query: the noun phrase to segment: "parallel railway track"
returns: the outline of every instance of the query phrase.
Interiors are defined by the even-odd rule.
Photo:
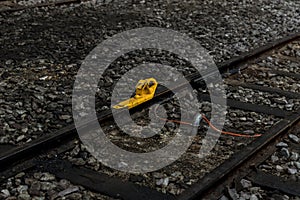
[[[253,180],[260,181],[256,178],[254,168],[266,160],[275,150],[275,146],[276,142],[286,135],[289,130],[299,122],[300,116],[300,110],[284,111],[278,108],[271,108],[264,105],[260,105],[228,99],[228,107],[279,117],[280,121],[277,123],[261,137],[256,139],[250,144],[243,149],[235,153],[223,163],[200,179],[200,180],[178,196],[164,194],[150,188],[110,177],[102,173],[96,172],[85,168],[74,166],[68,161],[54,158],[58,155],[74,147],[73,140],[78,137],[76,131],[75,126],[71,125],[50,135],[42,137],[37,140],[1,153],[0,158],[0,181],[4,181],[9,177],[19,172],[33,168],[39,168],[50,172],[60,178],[64,178],[90,189],[115,198],[126,199],[195,199],[204,198],[208,199],[217,198],[221,196],[226,185],[230,185],[235,180],[250,175]],[[241,86],[245,88],[272,93],[276,93],[286,97],[300,99],[299,93],[259,85],[251,83],[242,83],[226,80],[233,76],[237,76],[240,68],[241,73],[247,70],[250,64],[275,53],[289,44],[296,41],[300,41],[300,34],[297,33],[240,56],[223,64],[219,68],[220,72],[226,77],[225,81],[235,87]],[[133,112],[138,112],[150,105],[158,102],[162,99],[170,98],[170,90],[166,89],[158,93],[153,100],[134,109]],[[204,78],[194,74],[186,77],[194,87],[198,87],[199,82]],[[112,119],[111,111],[107,111],[98,116],[99,122],[104,122]],[[299,81],[299,74],[288,73],[279,70],[271,72],[283,76],[292,77]],[[206,101],[210,101],[209,97],[205,94],[200,94],[199,99]],[[184,85],[172,89],[177,90],[183,89]],[[300,192],[296,191],[289,194],[296,195]],[[94,121],[86,124],[87,127],[92,123],[99,123]],[[211,71],[207,76],[216,73]],[[285,190],[283,192],[290,192]]]

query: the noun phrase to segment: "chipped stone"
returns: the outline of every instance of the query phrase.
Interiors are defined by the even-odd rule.
[[[271,158],[272,163],[274,163],[278,161],[279,160],[278,156],[272,155]]]
[[[169,178],[167,178],[169,177],[165,178],[162,184],[164,187],[168,186],[169,182]]]
[[[61,179],[58,184],[59,184],[59,186],[63,189],[67,189],[69,187],[70,183],[69,181],[65,179]]]
[[[250,194],[246,193],[242,191],[240,193],[240,199],[238,200],[245,200],[250,199]]]
[[[224,194],[219,200],[229,200]]]
[[[46,191],[48,191],[55,188],[56,186],[53,184],[49,182],[41,182],[41,190]]]
[[[300,162],[294,162],[295,167],[297,167],[300,171]]]
[[[26,127],[24,128],[23,128],[20,130],[24,133],[27,133],[28,132],[28,128]]]
[[[241,116],[240,121],[247,121],[247,118],[246,117],[242,117]]]
[[[31,198],[29,194],[25,193],[26,194],[20,194],[18,197],[19,200],[31,200]]]
[[[23,194],[27,193],[28,187],[27,185],[22,185],[18,186],[17,190],[19,194]]]
[[[258,193],[260,191],[260,187],[251,187],[250,190],[251,193]]]
[[[280,155],[286,158],[289,158],[290,157],[290,153],[288,149],[286,148],[282,148],[280,151]]]
[[[288,136],[290,140],[291,139],[293,142],[298,143],[300,142],[300,141],[299,137],[293,134],[289,134]]]
[[[251,181],[244,179],[243,178],[240,182],[243,187],[244,188],[248,188],[252,186],[252,185]]]
[[[61,115],[59,118],[63,120],[67,120],[71,118],[71,116],[69,115]]]
[[[16,176],[15,174],[15,178],[20,178],[24,176],[26,174],[24,172],[20,172],[22,173],[18,173]]]
[[[230,189],[229,187],[228,189],[228,193],[231,199],[238,199],[239,195],[238,196],[237,192],[235,188]]]
[[[297,161],[299,158],[299,154],[295,152],[291,152],[290,160],[295,161]]]
[[[40,193],[41,185],[39,181],[34,181],[31,185],[30,190],[29,188],[29,193],[32,195],[38,195],[36,196],[40,195]]]
[[[169,178],[168,177],[166,178],[162,178],[156,181],[156,185],[161,185],[165,187],[168,186],[169,182]]]
[[[17,137],[16,142],[19,142],[23,140],[24,138],[25,140],[25,135],[21,135]]]
[[[156,181],[156,185],[160,186],[161,185],[162,185],[164,179],[160,179]]]
[[[10,190],[4,189],[2,189],[1,192],[3,195],[1,195],[5,198],[10,196],[11,195],[9,191]]]
[[[279,166],[281,165],[276,165],[276,169],[278,172],[282,172],[284,170],[283,167]]]
[[[250,197],[250,200],[258,200],[258,197],[254,194],[253,193]]]
[[[79,191],[79,188],[76,186],[72,186],[58,193],[58,196],[63,197],[74,192]]]
[[[280,143],[276,144],[276,147],[288,147],[288,144],[283,142],[278,142]]]
[[[249,134],[254,134],[256,132],[253,130],[245,130],[244,133]]]
[[[293,175],[297,173],[297,169],[292,168],[288,168],[288,173],[292,175]]]
[[[42,176],[40,178],[41,181],[51,181],[55,180],[55,176],[52,175],[46,172],[47,173],[42,173]]]

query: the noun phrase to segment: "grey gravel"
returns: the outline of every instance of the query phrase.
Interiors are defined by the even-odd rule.
[[[219,200],[229,200],[224,194]]]
[[[288,144],[284,142],[278,142],[280,143],[276,144],[276,147],[288,147]]]
[[[26,174],[23,172],[18,173],[16,176],[15,174],[15,178],[20,178],[24,176]]]
[[[240,181],[243,187],[244,188],[248,188],[252,186],[252,185],[251,181],[245,180],[247,179],[243,179]]]
[[[218,63],[257,46],[260,46],[268,41],[299,29],[298,23],[300,19],[298,9],[300,5],[298,1],[235,1],[204,1],[199,2],[169,2],[159,1],[150,3],[144,1],[133,3],[124,1],[115,3],[104,7],[91,7],[87,5],[68,7],[34,9],[5,15],[1,15],[0,22],[5,26],[0,31],[1,36],[0,45],[7,47],[0,51],[1,55],[6,55],[0,58],[1,74],[0,91],[4,98],[5,105],[1,101],[0,114],[0,122],[3,126],[4,135],[0,139],[1,143],[8,143],[15,144],[27,142],[40,136],[40,133],[48,133],[71,123],[71,94],[74,77],[80,65],[80,62],[95,45],[110,36],[121,31],[142,26],[159,26],[179,30],[188,34],[197,40],[210,51]],[[234,123],[237,129],[250,134],[254,132],[267,130],[278,120],[273,117],[267,117],[263,115],[256,115],[250,112],[235,111],[230,113],[230,118],[226,123],[225,128],[230,128]],[[29,191],[37,193],[41,190],[48,190],[60,187],[65,190],[69,188],[68,184],[54,181],[52,177],[47,175],[42,181],[43,174],[35,174],[35,179],[40,183],[29,187]],[[276,97],[275,103],[287,110],[291,110],[297,106],[297,102]],[[218,148],[222,151],[227,146],[245,142],[238,139],[231,140],[225,137],[226,142],[221,140]],[[162,184],[174,192],[170,175],[161,174]],[[12,190],[12,184],[23,185],[21,178],[8,180],[6,186]],[[100,168],[92,159],[87,161],[76,159],[76,164],[81,165],[92,163],[93,167]],[[260,188],[251,187],[251,191],[255,196],[259,197]],[[69,198],[82,198],[82,193],[73,192]],[[281,77],[271,77],[273,81],[280,84],[284,83]],[[221,156],[225,159],[234,151],[229,149]],[[298,84],[291,81],[291,89],[297,91]],[[210,112],[210,107],[203,104],[204,112]],[[19,198],[27,199],[29,194],[20,194]],[[190,179],[184,182],[191,184],[197,180]],[[267,105],[276,105],[272,102],[266,101]],[[290,50],[287,54],[298,54]],[[243,99],[250,99],[247,95],[243,95]],[[270,76],[266,72],[260,76]],[[100,98],[109,99],[104,94]],[[109,20],[104,20],[107,13]],[[96,106],[101,110],[104,106]],[[107,80],[111,85],[113,80]],[[284,153],[289,154],[288,150]]]
[[[299,169],[300,171],[300,162],[294,162],[295,167]]]
[[[273,39],[282,37],[288,33],[299,30],[297,23],[300,18],[298,11],[299,2],[290,0],[286,1],[241,1],[235,0],[230,2],[205,0],[200,2],[194,1],[180,1],[130,2],[126,1],[110,2],[104,5],[102,1],[92,1],[74,5],[44,8],[30,9],[21,12],[1,14],[0,21],[4,27],[0,30],[1,34],[0,44],[6,48],[0,50],[1,55],[6,55],[0,59],[0,73],[1,77],[0,88],[1,95],[5,104],[1,104],[0,112],[4,133],[0,138],[0,142],[14,144],[25,143],[37,138],[41,133],[45,134],[59,129],[72,122],[71,113],[71,95],[73,81],[81,62],[93,47],[111,35],[133,28],[144,26],[156,26],[173,29],[186,33],[201,43],[210,53],[218,63],[263,44]],[[294,108],[296,104],[292,102],[282,106],[289,110]],[[99,110],[104,109],[106,105],[98,105]],[[101,98],[107,99],[104,91]],[[294,63],[290,69],[297,69]]]
[[[281,70],[287,72],[298,73],[299,75],[300,71],[300,64],[296,60],[282,59],[280,57],[276,56],[272,55],[274,56],[270,56],[258,63],[256,63],[260,66],[266,67],[266,66],[276,70]],[[287,65],[288,67],[288,68],[286,67]]]
[[[25,140],[25,135],[21,135],[17,137],[16,142],[19,142],[23,140],[24,138]]]
[[[280,172],[282,172],[284,169],[282,166],[278,165],[276,165],[276,170]]]
[[[288,149],[286,148],[282,148],[280,151],[280,155],[286,158],[289,158],[290,157],[290,153]]]
[[[278,94],[259,91],[241,87],[229,87],[228,90],[227,94],[227,98],[232,98],[232,99],[248,103],[256,104],[261,105],[266,105],[271,107],[275,107],[280,109],[289,111],[296,110],[300,107],[300,99],[288,99],[287,97],[278,95]],[[228,83],[230,83],[230,81],[226,80]]]
[[[293,175],[297,173],[297,169],[291,168],[289,168],[287,169],[288,173]]]
[[[240,199],[244,200],[249,199],[250,199],[250,197],[251,195],[243,191],[241,191],[240,194]]]
[[[42,173],[39,179],[39,180],[44,181],[51,181],[55,180],[55,176],[51,175],[53,174],[46,173]]]
[[[67,180],[63,179],[59,180],[53,175],[49,173],[45,172],[36,172],[34,173],[30,172],[22,173],[24,175],[19,178],[12,177],[0,184],[1,189],[0,195],[0,199],[4,198],[8,200],[18,199],[27,200],[40,200],[47,199],[51,200],[58,199],[90,199],[111,200],[115,199],[104,195],[98,194],[87,190],[81,186],[74,185]],[[51,180],[47,179],[49,181],[40,180],[46,177],[50,177]]]
[[[297,145],[291,138],[291,134],[293,138],[294,136],[299,137],[300,132],[299,131],[299,124],[296,124],[286,135],[286,136],[281,139],[281,142],[288,144],[288,147],[280,147],[276,148],[276,152],[268,159],[264,163],[259,166],[259,169],[265,172],[266,173],[271,174],[275,176],[278,176],[284,180],[297,181],[299,181],[300,175],[299,166],[300,158]],[[280,195],[279,199],[284,199],[286,198],[281,195]],[[289,196],[288,197],[288,198],[293,199],[295,199],[293,197]]]
[[[56,186],[56,185],[50,182],[41,182],[41,190],[46,191],[48,191],[55,188]]]
[[[290,66],[279,61],[283,60],[287,60],[281,57],[283,52],[284,52],[284,48],[288,47],[290,44],[272,54],[278,60],[268,58],[264,59],[260,62],[255,62],[247,64],[247,69],[243,70],[239,73],[233,77],[231,79],[236,81],[255,84],[262,86],[269,87],[290,91],[296,93],[300,93],[300,85],[298,80],[292,76],[285,75],[281,75],[274,71],[276,65],[281,65],[281,67],[278,71],[288,72],[292,74],[296,73],[288,67]],[[274,99],[271,94],[272,100],[271,102],[264,102],[273,106],[277,104],[280,108],[285,109],[291,111],[295,109],[299,108],[299,99],[290,99],[288,100],[284,97],[278,97],[274,96]],[[297,40],[293,46],[296,50],[300,42]],[[296,59],[298,58],[293,57],[288,59],[292,60]]]
[[[169,178],[167,177],[165,178],[159,179],[156,183],[157,185],[161,185],[165,187],[168,186],[169,182]]]
[[[18,194],[18,199],[23,200],[30,200],[31,198],[29,194],[20,194],[19,196]]]
[[[298,143],[300,142],[299,136],[298,138],[297,136],[293,134],[289,134],[288,136],[293,142]]]
[[[291,152],[290,160],[295,161],[297,161],[299,158],[299,154],[295,152]]]
[[[250,200],[258,200],[258,197],[254,194],[253,193],[250,197]]]
[[[40,194],[41,184],[39,181],[34,181],[34,183],[33,181],[29,190],[29,193],[32,195],[39,195]]]
[[[276,163],[279,159],[278,156],[274,155],[272,155],[271,158],[272,163]]]
[[[9,190],[5,189],[2,189],[1,191],[3,199],[4,198],[5,198],[10,196],[10,194]]]
[[[20,194],[27,193],[28,187],[27,185],[20,185],[17,189],[17,190]]]
[[[77,191],[80,189],[76,186],[71,186],[73,187],[70,187],[58,193],[57,196],[58,196],[62,197]]]
[[[248,188],[244,188],[237,193],[238,197],[237,199],[242,200],[248,200],[253,199],[251,200],[266,199],[287,200],[299,200],[299,197],[296,197],[291,195],[289,196],[276,190],[275,191],[267,189],[268,188],[254,187],[250,187]],[[225,199],[229,197],[229,195],[227,196],[224,195],[223,199]],[[228,198],[231,199],[235,199],[233,198]]]
[[[228,189],[228,193],[230,197],[230,198],[235,200],[239,198],[239,194],[237,192],[235,188],[230,189],[229,187]]]

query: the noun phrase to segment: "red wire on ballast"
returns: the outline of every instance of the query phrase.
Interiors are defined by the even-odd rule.
[[[246,137],[248,138],[259,137],[262,135],[260,134],[249,135],[243,134],[230,132],[224,131],[218,129],[207,119],[205,115],[202,115],[202,118],[207,122],[210,127],[216,131],[221,133],[223,134],[239,137]]]
[[[214,130],[221,133],[221,134],[234,136],[237,137],[243,137],[250,138],[259,137],[262,135],[260,134],[248,135],[244,134],[229,132],[220,130],[213,125],[204,114],[201,115],[202,117],[209,126]],[[155,108],[155,113],[156,117],[157,117],[162,120],[170,122],[174,122],[175,123],[188,125],[195,126],[192,124],[187,122],[176,120],[172,120],[164,118],[159,117],[156,113],[156,109]]]

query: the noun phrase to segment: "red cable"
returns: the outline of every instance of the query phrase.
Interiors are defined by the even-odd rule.
[[[253,135],[249,135],[237,133],[229,132],[220,130],[213,125],[206,117],[203,113],[202,116],[202,117],[210,127],[216,131],[221,133],[221,134],[234,136],[237,137],[243,137],[250,138],[259,137],[263,134],[257,134],[257,133]],[[187,122],[176,120],[171,120],[164,118],[159,117],[156,113],[156,109],[155,108],[155,113],[156,117],[162,120],[176,123],[181,124],[189,125],[194,126],[193,124]]]
[[[223,131],[218,129],[207,119],[205,115],[202,115],[202,118],[207,122],[210,127],[216,131],[222,133],[220,134],[224,134],[238,137],[246,137],[248,138],[259,137],[262,135],[260,134],[248,135],[244,134],[229,132]]]

